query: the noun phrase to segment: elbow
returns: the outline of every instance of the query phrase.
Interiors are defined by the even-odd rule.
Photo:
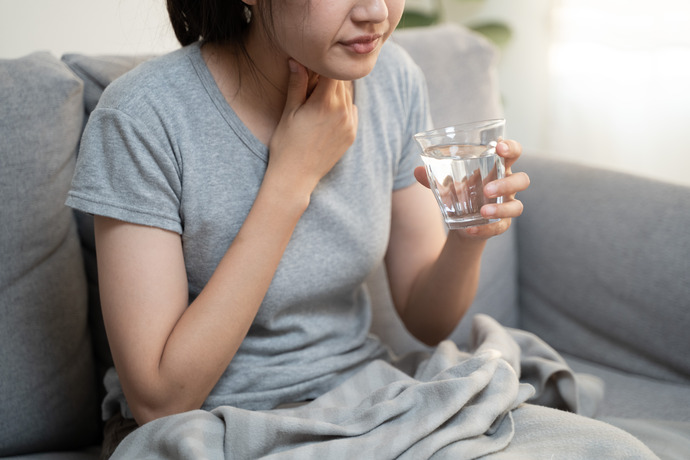
[[[405,328],[416,340],[429,347],[434,347],[451,335],[455,328],[456,321],[451,324],[442,324],[432,321],[426,321],[422,318],[416,317],[413,318],[401,316],[402,323],[404,324]]]
[[[168,406],[158,406],[154,407],[149,405],[130,405],[130,409],[138,426],[142,426],[147,423],[167,416],[179,414],[191,410],[198,409],[198,407],[193,407],[187,408]]]
[[[130,410],[136,422],[139,426],[143,426],[145,424],[160,418],[170,415],[174,415],[176,413],[173,411],[167,411],[160,408],[147,407],[141,406],[136,406],[130,403]]]
[[[419,341],[425,345],[431,347],[436,347],[441,342],[449,337],[452,332],[452,328],[450,331],[435,331],[431,333],[427,331],[415,333],[410,331],[413,336]]]
[[[171,397],[167,398],[127,398],[127,400],[130,410],[137,424],[140,426],[157,419],[201,408],[202,403],[186,401],[182,401],[182,398]]]
[[[138,371],[135,378],[128,378],[134,372],[126,373],[120,373],[120,382],[128,407],[137,424],[141,426],[157,419],[194,410],[201,408],[211,390],[196,387],[194,379],[176,379],[142,371]]]
[[[461,320],[464,313],[445,318],[444,320],[438,320],[438,315],[403,313],[400,317],[408,332],[417,340],[423,344],[430,347],[434,347],[451,336]]]

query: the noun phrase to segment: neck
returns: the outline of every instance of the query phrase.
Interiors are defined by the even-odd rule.
[[[242,121],[262,143],[267,144],[282,115],[286,95],[288,72],[287,57],[282,70],[274,61],[272,66],[265,65],[266,57],[253,53],[248,47],[246,56],[238,47],[213,43],[208,43],[202,49],[202,55],[218,87],[228,103]]]
[[[260,21],[256,21],[248,32],[244,52],[240,47],[233,45],[210,43],[202,47],[202,54],[218,86],[228,103],[243,122],[258,139],[267,145],[283,113],[290,75],[288,63],[289,57],[276,47],[262,27]],[[318,80],[318,75],[309,70],[310,77],[307,95],[311,93]]]

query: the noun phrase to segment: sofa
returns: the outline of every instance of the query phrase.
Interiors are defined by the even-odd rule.
[[[528,150],[514,168],[528,173],[533,185],[519,196],[526,209],[506,233],[489,241],[483,257],[479,290],[470,311],[450,337],[463,348],[470,342],[470,318],[477,313],[488,314],[505,326],[530,331],[560,353],[574,371],[598,376],[607,388],[596,417],[630,431],[664,459],[690,459],[690,188],[616,172],[563,162]],[[28,459],[97,459],[102,430],[100,411],[103,372],[112,364],[100,313],[92,219],[63,206],[75,163],[82,128],[105,86],[148,56],[97,56],[70,54],[59,57],[40,51],[21,58],[0,60],[0,397],[0,457]],[[406,48],[426,74],[433,117],[436,126],[503,116],[497,78],[498,52],[480,36],[455,24],[397,31],[393,39]],[[405,331],[392,309],[384,271],[381,266],[368,280],[373,306],[372,332],[381,336],[398,354],[425,348]]]

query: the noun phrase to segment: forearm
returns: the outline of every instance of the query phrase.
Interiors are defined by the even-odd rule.
[[[246,335],[266,293],[294,229],[309,202],[309,193],[297,191],[294,183],[289,184],[274,180],[276,176],[266,178],[247,218],[205,287],[178,319],[159,354],[160,360],[156,368],[145,374],[136,386],[138,390],[130,398],[135,400],[133,411],[138,421],[145,421],[169,414],[199,408],[226,369]]]
[[[405,305],[399,309],[402,320],[408,330],[419,340],[429,345],[434,345],[449,336],[471,305],[478,287],[481,257],[486,241],[477,239],[465,238],[459,232],[451,231],[438,258],[420,271],[411,288]]]

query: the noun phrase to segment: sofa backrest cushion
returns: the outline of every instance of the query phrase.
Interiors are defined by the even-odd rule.
[[[83,113],[82,82],[59,61],[48,53],[37,53],[18,59],[0,60],[0,248],[0,446],[0,456],[52,449],[68,449],[97,443],[100,438],[100,411],[87,318],[86,282],[73,212],[63,204],[73,175],[75,153],[82,127]]]
[[[401,29],[394,33],[393,40],[404,47],[424,72],[429,91],[429,98],[434,125],[438,127],[470,121],[503,117],[497,74],[498,54],[493,46],[481,36],[461,26],[448,24],[430,27]],[[514,327],[518,325],[519,316],[517,298],[517,251],[515,243],[515,230],[511,227],[507,232],[488,241],[482,260],[479,288],[473,304],[450,338],[461,346],[468,346],[470,337],[471,317],[480,312],[490,315],[506,326]],[[385,281],[385,271],[381,268],[372,275],[369,285],[374,306],[372,330],[390,344],[397,353],[423,348],[403,327],[393,309]]]
[[[520,296],[523,327],[538,335],[559,351],[612,368],[656,379],[686,384],[690,381],[690,313],[690,188],[585,166],[526,156],[521,165],[530,175],[533,184],[521,196],[525,203],[525,211],[518,222]]]

